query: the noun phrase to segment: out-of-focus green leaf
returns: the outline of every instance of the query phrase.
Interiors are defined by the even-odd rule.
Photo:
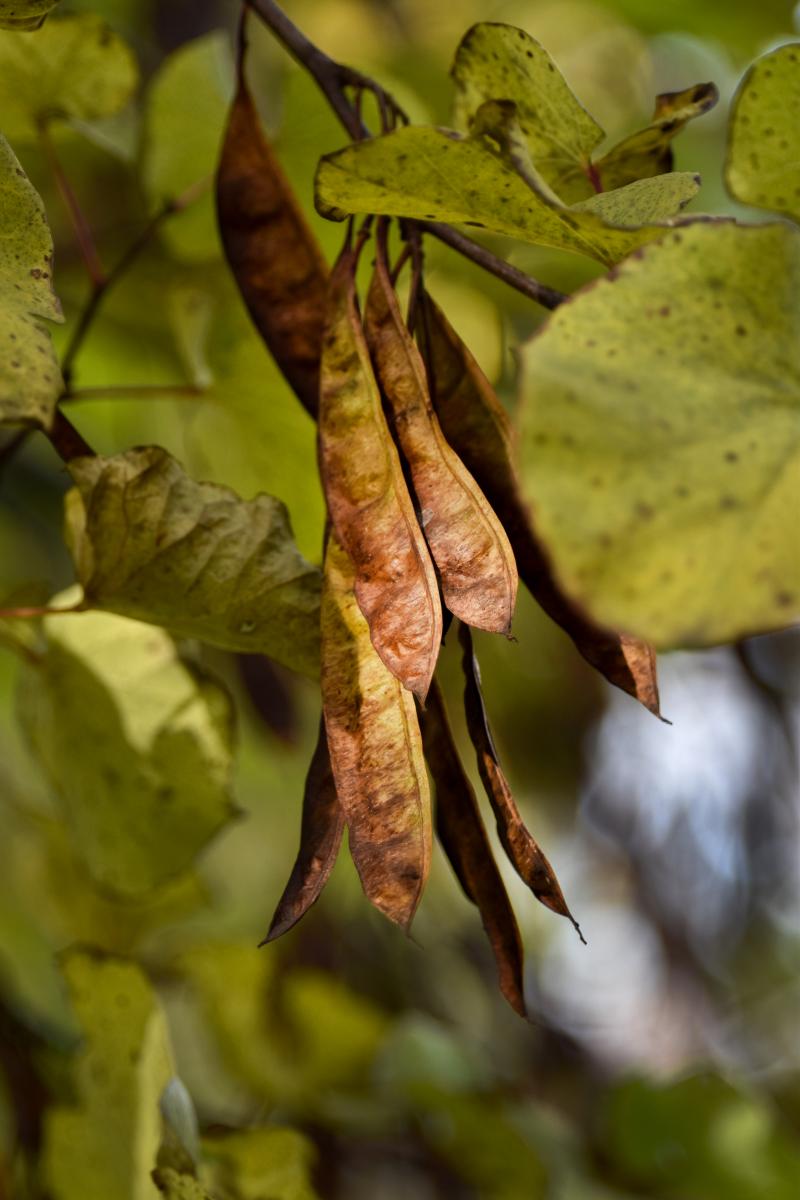
[[[212,385],[214,377],[208,359],[208,342],[215,310],[214,300],[209,290],[189,285],[177,285],[170,289],[167,299],[167,306],[179,353],[191,383],[199,389],[207,389]]]
[[[800,558],[796,516],[800,509],[800,342],[800,233],[790,225],[745,226],[704,224],[687,227],[621,265],[613,277],[589,286],[557,311],[544,330],[523,349],[523,401],[519,455],[523,486],[561,582],[599,623],[641,636],[661,648],[709,645],[784,626],[800,614]]]
[[[183,45],[165,60],[149,87],[145,107],[145,126],[141,165],[144,190],[154,209],[196,185],[208,182],[209,190],[164,226],[163,237],[174,254],[189,262],[203,261],[219,256],[220,250],[211,187],[234,83],[233,63],[228,35],[219,30]]]
[[[204,1162],[202,1177],[212,1194],[236,1200],[317,1200],[317,1194],[312,1188],[310,1175],[314,1157],[314,1150],[309,1140],[297,1131],[278,1127],[245,1130],[217,1138],[206,1138],[203,1143]]]
[[[730,119],[726,179],[731,194],[739,201],[787,215],[800,223],[800,42],[783,45],[758,60],[745,76],[735,99]]]
[[[639,215],[638,202],[644,191],[649,211],[684,205],[697,191],[697,176],[687,173],[663,176],[608,194],[604,206],[624,218],[615,226],[593,210],[563,205],[533,164],[520,165],[513,152],[497,153],[498,129],[484,125],[480,133],[467,139],[450,130],[410,125],[387,135],[356,143],[321,160],[316,177],[316,201],[319,212],[337,221],[352,213],[373,213],[470,225],[526,241],[581,253],[611,266],[642,244],[664,235],[664,230]],[[514,126],[517,121],[505,110]]]
[[[48,1193],[56,1200],[155,1200],[159,1193],[151,1178],[161,1137],[160,1095],[173,1073],[166,1024],[160,1008],[142,971],[131,962],[98,958],[82,951],[69,954],[64,968],[75,1012],[85,1038],[75,1063],[76,1105],[49,1110],[45,1130],[44,1169]]]
[[[138,67],[130,48],[99,16],[83,14],[77,16],[52,19],[37,33],[0,33],[0,107],[5,135],[12,139],[36,137],[39,124],[74,119],[89,121],[114,115],[128,103],[138,83]]]
[[[64,808],[76,849],[97,881],[114,892],[136,897],[190,867],[197,854],[233,815],[230,787],[232,747],[232,714],[227,694],[209,680],[196,677],[178,658],[172,639],[162,630],[105,613],[79,613],[44,620],[48,649],[40,664],[25,671],[21,710],[29,741]]]
[[[7,29],[17,31],[37,30],[42,24],[51,10],[58,4],[60,0],[0,0],[0,29]]]
[[[705,1200],[718,1196],[731,1200],[792,1200],[800,1189],[800,1152],[788,1132],[779,1126],[772,1111],[760,1100],[715,1076],[702,1074],[660,1088],[634,1079],[619,1086],[603,1108],[603,1151],[617,1163],[636,1190],[643,1185],[660,1195],[680,1196],[682,1200]]]
[[[69,468],[77,486],[67,497],[67,538],[87,605],[166,626],[175,632],[236,651],[264,654],[311,676],[318,672],[320,573],[297,552],[284,504],[265,494],[244,502],[226,487],[190,480],[176,460],[159,447],[142,447],[106,460],[99,457],[74,459]]]
[[[53,244],[42,203],[5,139],[0,135],[0,223],[3,233],[0,246],[0,423],[17,422],[49,427],[63,383],[49,333],[39,318],[62,321],[61,309],[51,282]]]

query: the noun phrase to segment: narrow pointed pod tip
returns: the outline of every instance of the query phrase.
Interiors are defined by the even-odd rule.
[[[404,686],[425,700],[441,643],[442,613],[435,571],[423,535],[418,525],[396,447],[389,432],[362,327],[355,289],[356,254],[346,247],[332,272],[322,356],[319,419],[319,461],[331,524],[355,567],[355,594],[377,654]]]
[[[468,732],[476,752],[478,770],[495,816],[499,838],[508,858],[518,875],[543,905],[577,925],[568,908],[554,869],[523,821],[499,761],[489,725],[481,690],[480,672],[474,652],[470,628],[462,622],[459,627],[459,640],[462,647],[462,665],[465,679],[464,700]]]
[[[225,257],[256,328],[291,387],[312,417],[316,415],[328,269],[320,248],[280,164],[264,132],[244,75],[241,45],[237,86],[224,136],[215,185],[218,224]]]
[[[344,815],[338,799],[331,767],[324,721],[320,718],[318,737],[306,778],[303,802],[300,848],[289,879],[277,906],[268,933],[259,946],[275,940],[294,926],[318,899],[330,875],[339,852],[344,826]]]
[[[449,725],[441,691],[434,679],[425,712],[420,716],[425,754],[436,792],[436,833],[465,895],[477,907],[494,956],[501,992],[517,1014],[527,1019],[523,983],[523,949],[518,927],[501,875],[494,860],[473,789],[461,763]]]
[[[323,707],[333,777],[349,832],[350,851],[367,897],[384,914],[408,932],[428,875],[431,849],[430,796],[414,699],[379,658],[354,593],[355,569],[347,553],[332,532],[326,550],[321,610]]]
[[[382,392],[392,417],[394,430],[408,468],[426,540],[439,573],[444,602],[448,609],[461,619],[490,632],[507,633],[513,616],[517,587],[517,571],[512,549],[504,529],[474,478],[447,441],[431,404],[424,362],[402,316],[387,262],[386,227],[382,222],[378,229],[376,263],[367,299],[364,323],[367,341]]]
[[[429,374],[432,402],[446,439],[476,479],[499,518],[512,545],[520,577],[545,612],[567,632],[584,658],[610,682],[632,696],[657,717],[660,713],[654,649],[640,640],[596,626],[562,591],[552,573],[546,553],[537,538],[529,514],[520,493],[513,461],[509,419],[479,365],[428,293],[423,293],[420,311],[419,335]]]

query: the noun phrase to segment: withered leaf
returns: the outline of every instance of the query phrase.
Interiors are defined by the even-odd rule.
[[[445,605],[453,614],[474,627],[506,634],[510,631],[517,589],[517,571],[509,540],[477,483],[447,442],[431,405],[424,363],[414,341],[405,324],[389,274],[384,241],[379,232],[379,250],[366,304],[365,331],[381,388],[392,415],[396,435],[408,465],[426,540],[439,573]]]
[[[384,914],[407,930],[413,917],[429,870],[431,843],[430,797],[419,728],[413,697],[381,661],[371,641],[369,629],[354,595],[355,571],[346,552],[331,533],[325,557],[321,619],[322,647],[322,697],[329,750],[336,790],[348,825],[350,851],[367,897]]]
[[[373,646],[389,670],[424,702],[438,653],[442,631],[442,614],[434,568],[408,492],[398,454],[387,426],[364,335],[355,292],[355,253],[346,247],[332,272],[322,356],[319,421],[320,468],[330,517],[337,536],[355,566],[355,595],[368,624]]]
[[[523,987],[523,949],[517,923],[500,873],[494,860],[473,789],[460,760],[448,722],[442,693],[434,679],[425,710],[419,713],[427,764],[434,782],[436,795],[435,820],[438,838],[468,899],[477,906],[495,958],[501,991],[513,1009],[521,1016],[526,1016]]]
[[[539,901],[553,911],[568,918],[583,941],[583,936],[567,905],[553,868],[522,820],[497,756],[482,697],[479,667],[473,649],[470,628],[462,622],[459,627],[459,640],[462,647],[462,663],[465,679],[465,709],[469,734],[476,751],[479,772],[496,818],[498,834],[511,864]]]
[[[262,945],[274,940],[293,927],[318,899],[332,871],[340,847],[344,824],[344,815],[338,800],[330,760],[324,722],[321,717],[318,738],[305,781],[300,848],[289,879],[278,904],[269,929]]]
[[[507,415],[477,362],[429,295],[425,293],[421,309],[420,340],[429,371],[432,401],[446,438],[482,488],[510,538],[520,576],[543,610],[569,635],[584,658],[614,684],[641,702],[650,711],[659,716],[655,652],[646,642],[597,626],[561,591],[552,574],[548,559],[536,536],[520,492],[511,454],[511,437]]]
[[[252,319],[285,377],[312,417],[318,408],[319,364],[324,322],[328,270],[321,251],[299,205],[288,180],[264,133],[247,85],[240,60],[238,86],[229,117],[216,178],[216,198],[219,229],[226,257]]]

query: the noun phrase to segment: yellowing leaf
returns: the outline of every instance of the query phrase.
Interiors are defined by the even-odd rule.
[[[169,627],[172,631],[232,650],[264,654],[312,676],[318,672],[319,571],[302,558],[295,546],[283,503],[264,494],[243,502],[228,488],[191,480],[169,453],[157,447],[143,447],[112,458],[82,458],[69,464],[76,487],[67,497],[67,537],[87,605]]]
[[[456,89],[455,114],[460,128],[468,130],[477,111],[485,101],[506,100],[516,104],[521,128],[532,160],[548,185],[561,197],[567,198],[567,185],[577,177],[586,178],[592,151],[603,139],[605,133],[576,98],[550,56],[538,42],[524,31],[506,24],[480,23],[471,28],[459,44],[452,71]]]
[[[750,68],[737,93],[730,118],[726,178],[729,190],[735,199],[789,216],[800,223],[800,43],[791,43],[780,47],[761,58]]]
[[[173,1073],[165,1018],[142,971],[132,963],[74,952],[65,959],[64,970],[78,1022],[85,1036],[75,1064],[76,1104],[47,1111],[43,1163],[48,1194],[56,1200],[155,1200],[160,1195],[151,1178],[161,1137],[160,1096]]]
[[[523,489],[558,576],[568,594],[600,623],[644,637],[662,648],[711,645],[788,624],[800,614],[800,376],[800,231],[789,225],[740,226],[706,224],[689,226],[622,264],[614,275],[579,292],[522,351],[523,381],[519,458]]]
[[[63,383],[49,333],[39,318],[62,321],[60,303],[53,292],[51,279],[53,244],[42,203],[5,139],[0,135],[0,227],[4,231],[0,243],[0,423],[24,423],[49,428]]]
[[[141,169],[144,192],[155,209],[196,185],[208,180],[208,191],[165,225],[162,235],[172,252],[182,259],[198,263],[219,256],[219,244],[211,185],[216,167],[234,80],[233,62],[228,34],[216,31],[183,45],[166,59],[153,79],[146,94],[144,134]]]
[[[16,31],[25,31],[38,29],[43,23],[50,11],[58,4],[60,0],[0,0],[0,29],[8,29]]]
[[[138,83],[138,68],[130,47],[99,17],[88,13],[76,16],[51,18],[37,33],[0,33],[0,109],[3,115],[3,132],[10,138],[34,138],[40,123],[70,120],[90,121],[115,115],[128,103]]]
[[[231,818],[232,712],[227,694],[209,680],[197,678],[179,660],[172,640],[161,630],[102,612],[46,617],[47,651],[40,664],[26,670],[22,712],[29,740],[60,801],[78,853],[98,882],[112,891],[129,896],[141,895],[188,868],[211,837]]]
[[[371,642],[369,628],[354,595],[355,573],[348,556],[332,534],[326,553],[321,617],[322,637],[322,696],[329,749],[336,789],[348,826],[350,851],[367,897],[385,915],[407,929],[416,910],[428,874],[431,844],[430,798],[417,717],[412,696],[382,662]]]
[[[610,266],[644,243],[664,235],[664,229],[639,217],[634,201],[641,193],[615,201],[626,218],[629,211],[636,214],[631,224],[612,224],[593,211],[565,206],[534,170],[522,177],[516,163],[495,148],[496,139],[487,130],[469,139],[449,130],[423,126],[407,126],[385,136],[359,142],[321,159],[316,178],[316,203],[321,214],[337,220],[354,213],[369,213],[471,225],[518,239],[591,256]],[[651,211],[666,179],[668,203],[685,204],[697,191],[697,176],[685,173],[649,181],[648,206]]]

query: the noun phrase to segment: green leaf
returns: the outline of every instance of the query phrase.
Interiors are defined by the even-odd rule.
[[[469,30],[458,47],[452,71],[456,88],[455,117],[459,128],[468,131],[478,110],[485,101],[502,100],[514,102],[518,113],[520,126],[533,162],[547,184],[562,198],[568,199],[568,185],[577,179],[586,180],[592,151],[603,139],[604,131],[578,101],[549,55],[539,43],[524,31],[506,24],[480,23]],[[587,193],[580,190],[574,198],[581,198]]]
[[[17,31],[37,30],[43,23],[50,11],[58,4],[60,0],[0,0],[0,29],[7,29]]]
[[[138,83],[138,69],[132,50],[99,16],[83,15],[52,19],[36,34],[0,34],[0,109],[3,115],[3,131],[9,138],[35,138],[40,123],[75,119],[85,121],[109,117],[120,111],[129,101]]]
[[[457,51],[452,72],[456,87],[455,118],[459,129],[472,131],[482,105],[488,101],[512,102],[517,110],[521,132],[531,161],[543,180],[565,204],[587,199],[594,191],[612,191],[639,180],[672,170],[671,142],[688,121],[711,109],[719,96],[713,84],[699,84],[683,91],[658,95],[652,122],[617,145],[595,162],[591,156],[604,137],[604,131],[584,109],[544,48],[524,31],[505,24],[480,23],[467,32]]]
[[[186,869],[209,840],[231,817],[232,712],[227,694],[209,680],[196,677],[178,658],[173,642],[164,631],[104,613],[76,613],[44,619],[47,650],[40,664],[27,669],[21,699],[23,720],[32,747],[61,803],[77,850],[95,879],[111,891],[131,897],[143,894]]]
[[[788,225],[690,225],[622,264],[614,275],[584,289],[555,313],[545,329],[522,350],[523,392],[519,454],[523,487],[563,587],[601,624],[639,635],[661,648],[710,645],[786,625],[800,613],[800,558],[795,517],[800,507],[800,231]]]
[[[159,447],[141,447],[111,458],[81,458],[70,463],[70,471],[77,486],[66,498],[66,534],[88,605],[168,627],[177,633],[235,651],[264,654],[311,676],[318,672],[320,573],[297,552],[284,504],[263,494],[245,502],[227,487],[190,480],[176,460]]]
[[[165,1018],[142,971],[131,962],[96,957],[80,951],[66,957],[64,968],[75,1011],[85,1039],[75,1063],[75,1105],[48,1110],[45,1127],[44,1172],[48,1194],[59,1200],[156,1200],[159,1194],[151,1178],[161,1137],[160,1096],[173,1073]]]
[[[697,177],[689,174],[667,176],[635,185],[631,196],[610,192],[599,206],[601,213],[616,211],[623,218],[618,226],[607,222],[597,212],[564,206],[533,167],[517,158],[508,131],[517,125],[512,116],[501,131],[499,120],[501,105],[493,105],[499,121],[489,127],[484,121],[477,136],[468,139],[450,130],[412,125],[387,135],[360,142],[321,159],[316,178],[316,203],[321,214],[337,220],[353,213],[372,213],[471,225],[525,241],[588,255],[611,266],[642,244],[664,234],[663,227],[644,223],[638,212],[644,186],[647,211],[662,210],[673,202],[684,203],[697,192]],[[502,136],[506,142],[505,154],[493,148]],[[666,185],[661,203],[656,199]]]
[[[787,215],[800,223],[800,42],[781,46],[758,60],[746,75],[735,98],[730,119],[726,174],[727,185],[732,196],[739,201]]]
[[[165,60],[149,87],[145,103],[145,128],[141,167],[144,191],[154,210],[196,185],[208,184],[208,191],[164,225],[162,237],[176,257],[190,262],[204,261],[219,256],[220,250],[211,185],[218,158],[229,105],[234,86],[234,72],[229,37],[225,32],[215,31],[182,46]]]
[[[154,1174],[154,1181],[160,1192],[169,1200],[216,1200],[197,1179],[190,1175],[181,1173],[173,1168],[167,1167],[157,1169]]]
[[[42,203],[5,139],[0,135],[0,228],[4,232],[0,242],[0,416],[0,423],[22,423],[49,428],[63,383],[49,332],[39,318],[60,322],[64,319],[51,282],[53,243]]]
[[[202,1177],[214,1194],[238,1200],[318,1200],[311,1183],[311,1170],[315,1154],[312,1144],[304,1135],[292,1129],[276,1127],[244,1130],[216,1138],[206,1138],[203,1144],[204,1162]]]

